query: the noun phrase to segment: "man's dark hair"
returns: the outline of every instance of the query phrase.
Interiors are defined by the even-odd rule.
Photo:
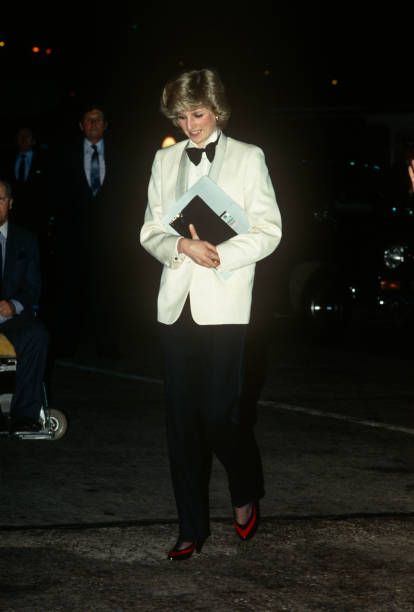
[[[86,113],[90,112],[94,110],[99,110],[103,115],[105,120],[108,121],[107,113],[105,108],[103,104],[98,101],[91,101],[85,104],[84,104],[82,108],[81,109],[79,120],[82,121]]]

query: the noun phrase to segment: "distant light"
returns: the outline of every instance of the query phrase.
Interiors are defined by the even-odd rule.
[[[350,166],[355,166],[356,164],[357,163],[353,160],[350,160],[349,163]]]
[[[52,49],[50,48],[46,48],[45,50],[45,54],[47,55],[51,55],[52,53]]]
[[[399,280],[392,280],[382,279],[380,282],[380,286],[381,290],[388,291],[396,291],[400,290],[401,286],[401,284]]]
[[[264,76],[266,77],[270,76],[271,72],[270,69],[265,69],[264,72]]]
[[[133,30],[137,30],[138,28],[138,24],[134,23],[135,24],[131,24],[130,28]]]
[[[167,136],[167,138],[166,136],[162,142],[161,147],[162,148],[166,148],[175,144],[176,144],[176,142],[175,138],[171,136]]]
[[[32,52],[34,53],[38,53],[40,52],[40,48],[37,46],[33,46],[32,48]]]
[[[337,86],[339,83],[338,79],[331,79],[331,81],[330,82],[332,86]]]
[[[6,42],[4,40],[0,40],[0,47],[4,47],[6,46]]]
[[[393,213],[396,213],[397,211],[397,207],[393,206],[391,209],[392,214]]]

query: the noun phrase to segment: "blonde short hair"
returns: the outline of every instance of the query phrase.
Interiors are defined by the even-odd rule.
[[[163,115],[172,121],[174,125],[177,125],[177,118],[180,113],[195,109],[199,107],[205,107],[210,109],[217,117],[217,123],[219,127],[224,127],[230,118],[231,112],[227,99],[224,86],[218,74],[214,69],[204,69],[187,71],[183,72],[166,84],[162,92],[160,108]]]

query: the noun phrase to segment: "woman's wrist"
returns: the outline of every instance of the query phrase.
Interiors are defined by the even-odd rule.
[[[184,244],[187,239],[183,237],[181,238],[180,238],[177,244],[177,251],[179,254],[181,253],[185,254],[184,248]]]

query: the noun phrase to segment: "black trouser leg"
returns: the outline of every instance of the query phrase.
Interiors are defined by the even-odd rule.
[[[210,365],[206,370],[207,378],[207,394],[204,410],[203,421],[207,431],[210,444],[217,457],[224,467],[228,475],[232,506],[240,506],[263,497],[264,493],[262,465],[259,451],[255,438],[253,428],[249,422],[241,420],[240,407],[242,388],[244,345],[245,345],[246,325],[223,325],[221,326],[209,326],[210,330],[202,328],[200,331],[204,337],[204,352],[209,355]]]
[[[43,398],[43,391],[42,387],[46,363],[48,344],[48,333],[42,322],[38,319],[20,319],[16,317],[0,325],[0,333],[4,334],[15,347],[17,358],[16,378],[15,391],[13,395],[11,406],[11,417],[27,417],[37,420],[39,416]]]
[[[208,489],[212,458],[211,450],[207,446],[201,425],[199,404],[202,399],[202,393],[197,382],[197,373],[196,362],[183,336],[183,326],[179,323],[171,326],[162,326],[161,337],[164,349],[165,367],[166,425],[171,475],[178,513],[180,538],[184,540],[204,540],[209,534],[209,512]]]

